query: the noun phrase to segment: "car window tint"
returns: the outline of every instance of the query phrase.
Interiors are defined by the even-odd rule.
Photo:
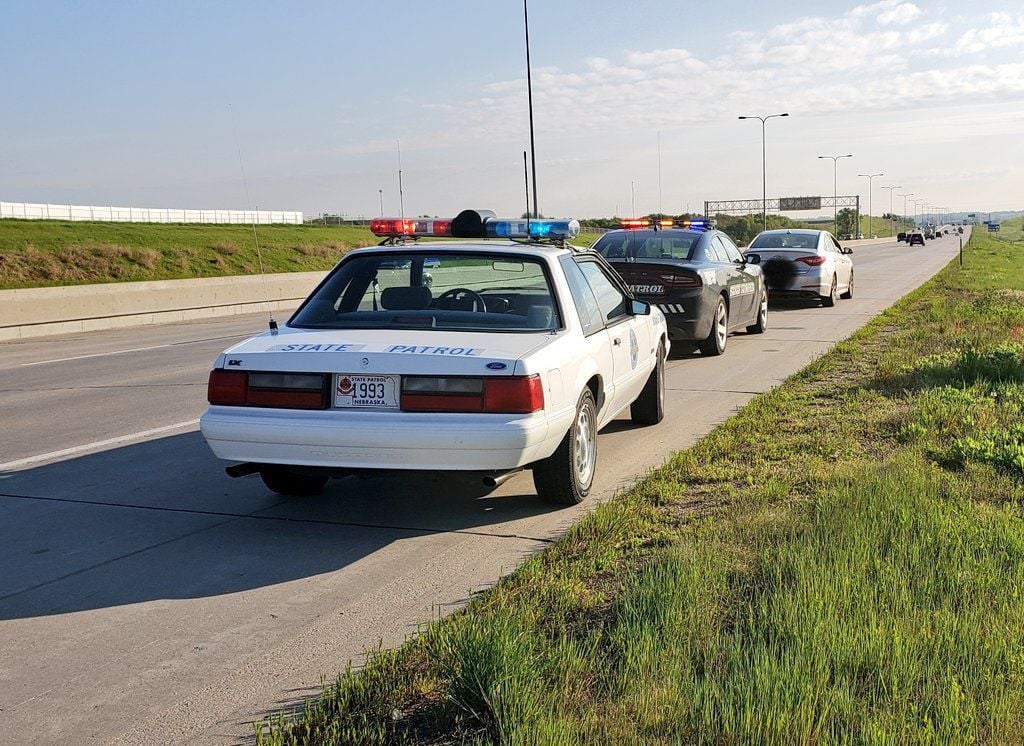
[[[790,248],[815,250],[819,243],[818,233],[797,233],[785,232],[783,233],[762,233],[752,242],[749,248]]]
[[[700,237],[699,233],[686,231],[664,230],[657,231],[647,230],[632,230],[628,231],[614,231],[607,233],[594,244],[593,250],[610,260],[631,258],[644,259],[689,259],[694,248]]]
[[[574,259],[570,256],[565,256],[560,259],[573,300],[578,312],[584,335],[589,335],[603,328],[602,316],[596,299],[582,271]]]
[[[729,259],[724,246],[718,236],[713,236],[708,245],[708,258],[712,261],[722,263],[728,263]]]
[[[730,261],[741,263],[743,262],[742,254],[727,236],[719,236],[723,246]]]
[[[613,321],[626,315],[629,301],[627,297],[606,274],[604,268],[595,261],[582,261],[579,265],[595,295],[602,317],[606,321]]]

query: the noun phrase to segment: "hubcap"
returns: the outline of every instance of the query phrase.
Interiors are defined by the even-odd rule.
[[[717,339],[720,349],[725,346],[727,335],[727,315],[724,305],[719,304],[718,311],[716,318],[716,331]]]
[[[577,418],[574,449],[574,462],[577,478],[580,484],[585,485],[589,484],[596,462],[596,435],[594,431],[590,408],[582,408],[579,413]]]
[[[759,316],[762,325],[764,325],[766,321],[768,310],[768,299],[766,293],[762,299]]]

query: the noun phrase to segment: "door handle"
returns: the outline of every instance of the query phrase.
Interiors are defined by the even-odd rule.
[[[621,338],[613,338],[613,345],[615,345],[617,346],[621,344]]]

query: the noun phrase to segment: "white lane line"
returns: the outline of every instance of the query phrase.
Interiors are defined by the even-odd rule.
[[[0,472],[9,471],[34,464],[77,454],[95,449],[118,445],[146,438],[155,435],[196,425],[199,421],[198,418],[186,421],[120,436],[17,460],[5,463],[0,463]]]
[[[108,352],[102,352],[62,358],[30,362],[21,364],[21,367],[26,367],[59,362],[64,362],[103,356],[109,356],[164,348],[173,346],[173,343],[159,345],[127,349]]]

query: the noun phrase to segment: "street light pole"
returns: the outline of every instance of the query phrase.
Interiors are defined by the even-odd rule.
[[[873,183],[873,178],[884,176],[884,173],[877,173],[875,174],[859,174],[860,177],[865,177],[869,179],[869,191],[868,228],[867,237],[870,239],[872,235],[872,205]],[[857,231],[859,234],[859,226],[857,226]]]
[[[767,209],[766,186],[766,121],[771,118],[782,117],[789,117],[788,113],[775,114],[762,116],[757,115],[749,116],[738,116],[739,120],[754,119],[760,120],[762,127],[762,176],[763,196],[762,200],[763,222],[764,230],[767,230]]]
[[[818,159],[832,159],[834,164],[834,233],[838,235],[838,224],[837,215],[838,211],[837,204],[838,199],[837,180],[837,168],[838,160],[842,158],[849,158],[853,157],[851,154],[850,154],[832,156],[828,155],[819,155]]]
[[[916,193],[906,193],[908,194],[896,195],[903,197],[904,204],[903,215],[905,221],[909,216],[907,212],[907,198],[912,196]]]
[[[902,186],[883,186],[881,188],[890,190],[890,226],[891,232],[894,237],[897,232],[895,228],[895,219],[893,211],[893,193],[896,188],[902,188]]]
[[[378,189],[380,206],[380,217],[384,217],[382,189]]]

